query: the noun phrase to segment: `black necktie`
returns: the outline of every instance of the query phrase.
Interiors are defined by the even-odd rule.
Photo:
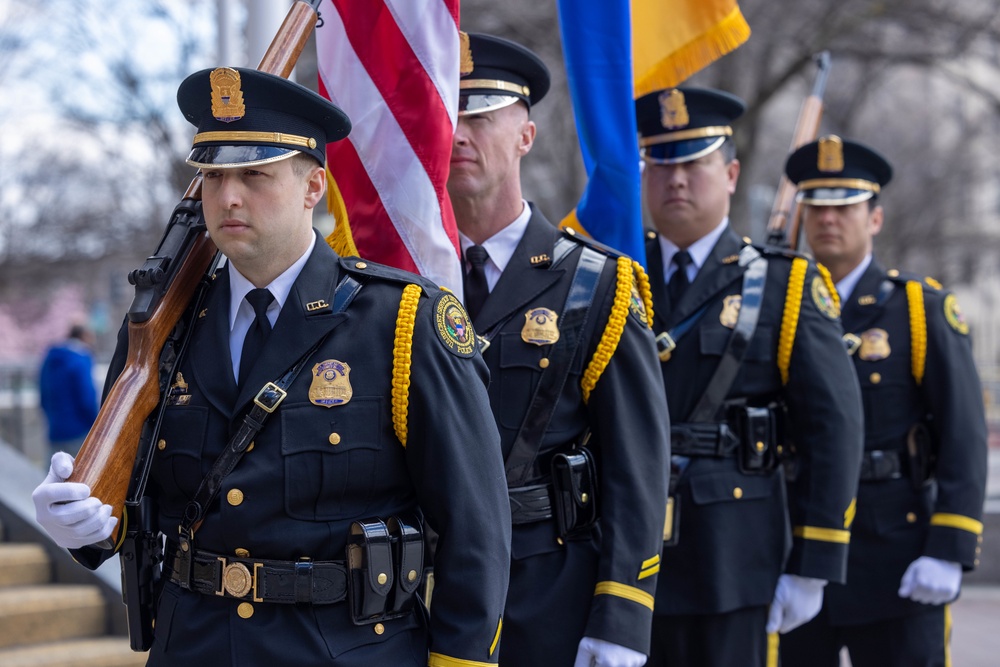
[[[473,245],[466,249],[465,256],[470,269],[466,274],[464,283],[465,303],[470,318],[474,322],[484,303],[489,293],[485,272],[485,264],[489,256],[485,248],[478,245]]]
[[[671,305],[676,306],[682,297],[686,289],[689,285],[689,281],[686,267],[693,261],[690,255],[687,251],[683,250],[675,253],[672,259],[677,268],[672,275],[668,284],[668,292],[670,297]]]
[[[241,355],[238,385],[242,385],[249,374],[250,369],[260,355],[266,340],[271,331],[271,325],[266,313],[268,307],[274,298],[268,289],[261,288],[250,291],[245,298],[255,312],[255,318],[251,323],[245,337]]]

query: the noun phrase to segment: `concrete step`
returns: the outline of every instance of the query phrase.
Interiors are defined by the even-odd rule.
[[[147,653],[137,653],[130,650],[127,637],[116,637],[110,636],[97,638],[57,642],[20,647],[0,649],[0,665],[7,667],[139,667],[146,664]]]
[[[35,586],[11,586],[0,589],[0,648],[86,637],[95,637],[106,632],[105,601],[97,587],[85,585],[48,584]]]
[[[38,584],[50,582],[52,571],[51,559],[40,544],[24,543],[10,543],[0,542],[0,587]]]

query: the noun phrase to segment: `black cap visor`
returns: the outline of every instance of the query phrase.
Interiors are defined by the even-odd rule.
[[[458,115],[461,116],[477,114],[492,111],[509,106],[519,101],[524,101],[526,105],[528,104],[525,98],[515,95],[496,93],[480,93],[470,94],[462,93],[459,97],[459,108]]]
[[[816,206],[845,206],[866,201],[874,197],[876,193],[871,190],[851,188],[817,188],[800,191],[797,196],[800,203]]]
[[[299,150],[267,145],[201,145],[193,148],[186,160],[187,164],[201,168],[232,168],[268,164],[289,158],[301,152]]]
[[[711,136],[679,141],[653,144],[642,149],[642,159],[648,163],[657,164],[676,164],[691,161],[707,155],[721,147],[727,137],[721,136]]]

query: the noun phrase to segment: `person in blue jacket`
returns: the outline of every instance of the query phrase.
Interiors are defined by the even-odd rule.
[[[96,388],[93,379],[93,362],[91,348],[93,341],[93,333],[83,325],[77,324],[72,326],[66,340],[49,348],[40,369],[38,378],[40,404],[48,423],[48,438],[52,451],[65,451],[75,457],[98,414],[98,402]]]

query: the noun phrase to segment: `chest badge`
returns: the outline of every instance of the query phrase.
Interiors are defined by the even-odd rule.
[[[346,404],[352,399],[353,391],[349,377],[351,369],[349,365],[340,361],[329,359],[316,364],[312,370],[312,381],[308,393],[310,402],[318,406],[331,407]]]
[[[188,384],[185,380],[181,372],[177,372],[174,383],[170,386],[167,398],[167,405],[188,405],[192,396],[188,392]]]
[[[891,353],[891,349],[888,341],[889,335],[884,329],[876,328],[872,328],[862,333],[860,337],[860,347],[858,351],[858,355],[861,360],[868,361],[878,361],[889,357]]]
[[[541,346],[555,343],[559,340],[560,334],[557,324],[558,316],[555,312],[543,307],[531,309],[525,313],[525,323],[521,332],[521,339],[527,343]]]
[[[742,294],[725,296],[722,310],[720,314],[720,323],[727,328],[733,329],[737,322],[739,313],[742,303]]]

